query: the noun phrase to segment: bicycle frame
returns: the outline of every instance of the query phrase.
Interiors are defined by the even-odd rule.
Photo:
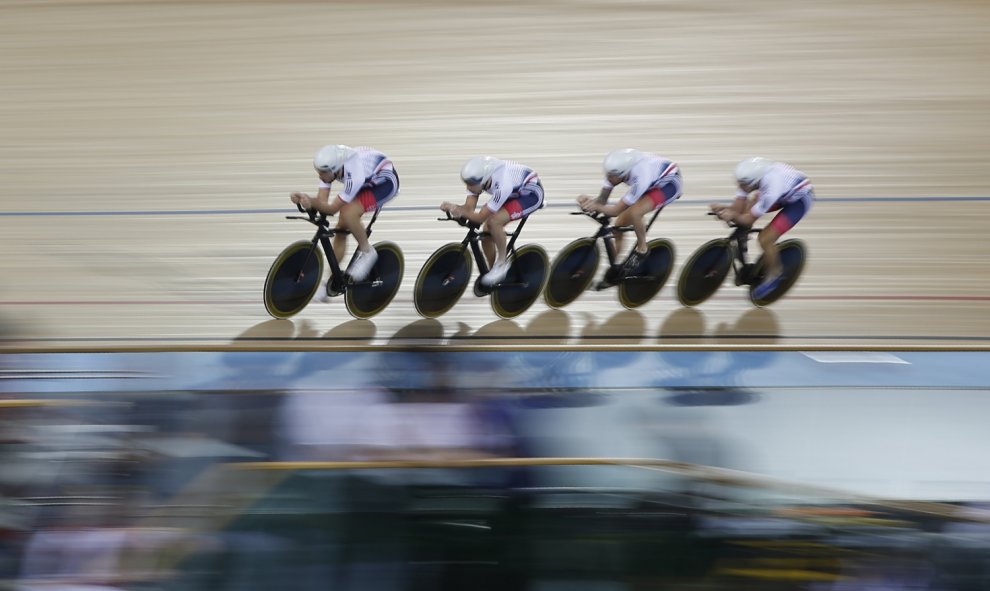
[[[461,243],[461,252],[470,247],[473,256],[479,271],[479,276],[489,272],[490,268],[480,244],[481,239],[490,235],[490,233],[479,231],[480,225],[462,218],[455,218],[448,213],[446,218],[436,218],[441,221],[455,221],[460,225],[468,228],[467,234]],[[521,217],[514,231],[507,234],[510,238],[506,248],[508,258],[515,258],[515,243],[529,216]]]
[[[315,209],[304,210],[300,205],[296,204],[297,209],[302,213],[306,213],[308,217],[296,216],[286,216],[286,219],[294,219],[306,221],[317,226],[317,231],[312,240],[311,248],[304,263],[303,268],[315,251],[318,243],[323,247],[324,253],[331,270],[330,289],[338,293],[344,291],[347,285],[331,243],[330,239],[339,233],[347,235],[352,233],[348,230],[331,228],[326,213],[317,213]],[[372,226],[380,213],[380,208],[376,208],[372,218],[365,228],[366,235],[370,238],[372,231]],[[374,284],[375,280],[367,279],[361,283],[367,282]]]
[[[729,237],[732,253],[732,268],[735,284],[739,286],[744,284],[748,285],[752,283],[752,272],[755,264],[748,262],[748,244],[749,238],[752,233],[758,233],[763,229],[752,227],[747,228],[740,226],[727,222],[727,223],[733,230]]]
[[[611,223],[612,218],[599,213],[581,211],[579,212],[572,212],[571,215],[584,215],[600,224],[599,230],[593,235],[589,237],[595,240],[602,239],[604,243],[607,257],[610,265],[615,265],[617,260],[618,256],[614,243],[616,233],[634,232],[636,230],[631,226],[612,226]],[[662,208],[658,208],[654,213],[646,227],[646,232],[648,232],[657,218]]]

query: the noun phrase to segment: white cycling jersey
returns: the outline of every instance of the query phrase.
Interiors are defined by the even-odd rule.
[[[761,180],[758,189],[758,197],[750,212],[754,217],[759,217],[770,211],[804,199],[813,199],[813,186],[807,176],[793,167],[782,162],[775,162]],[[749,195],[740,188],[736,193],[737,198],[744,199]]]
[[[354,154],[344,161],[342,174],[343,190],[339,195],[342,201],[350,203],[364,187],[371,185],[377,185],[387,180],[395,181],[395,173],[393,164],[384,153],[369,147],[357,147]],[[329,189],[332,183],[325,183],[321,180],[318,187]]]
[[[628,192],[623,196],[622,201],[629,205],[633,205],[644,195],[652,189],[666,186],[667,184],[680,181],[679,168],[675,163],[661,156],[649,153],[643,153],[641,157],[632,168],[628,179],[624,182],[630,187]],[[610,192],[616,187],[606,179],[603,181],[602,188]]]
[[[519,194],[522,189],[528,185],[534,186],[540,181],[537,173],[530,168],[517,162],[506,160],[498,160],[492,173],[491,182],[488,188],[483,190],[492,196],[486,204],[491,213],[497,212],[511,199]],[[476,196],[478,195],[469,191],[468,196]]]

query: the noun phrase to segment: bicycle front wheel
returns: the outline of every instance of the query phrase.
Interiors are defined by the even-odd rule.
[[[421,269],[414,290],[414,303],[418,314],[428,318],[435,318],[447,312],[459,299],[467,287],[473,265],[470,252],[459,243],[449,243],[434,252]]]
[[[549,258],[544,249],[537,245],[527,245],[515,251],[514,258],[504,281],[494,287],[491,296],[491,305],[496,314],[503,318],[512,318],[526,311],[536,300],[544,289],[548,277]]]
[[[755,280],[750,288],[750,298],[754,304],[761,307],[769,305],[781,298],[793,287],[803,270],[806,260],[806,248],[802,240],[792,239],[781,242],[777,245],[782,269],[782,278],[777,288],[764,299],[754,298],[753,291],[762,281],[765,273],[763,255],[758,260],[755,267]]]
[[[651,300],[662,288],[668,279],[671,273],[675,256],[674,245],[667,239],[654,239],[648,243],[648,255],[639,266],[628,273],[619,286],[619,300],[624,307],[631,309],[641,306]]]
[[[298,241],[290,245],[279,254],[269,270],[264,287],[264,305],[269,314],[275,318],[283,319],[291,317],[301,311],[312,299],[320,285],[319,281],[323,271],[323,254],[320,248],[315,246],[311,241]]]
[[[683,306],[696,306],[708,299],[720,287],[728,273],[731,266],[731,249],[729,240],[724,238],[710,241],[699,248],[691,257],[682,269],[678,283],[678,299]]]
[[[545,302],[552,308],[561,308],[571,303],[584,291],[589,287],[597,271],[600,259],[600,250],[595,239],[589,238],[584,238],[574,241],[567,245],[557,256],[552,264],[544,295]]]
[[[367,279],[347,286],[345,294],[345,303],[350,314],[357,318],[368,318],[381,312],[394,298],[402,281],[404,269],[404,259],[401,249],[393,242],[379,242],[373,246],[378,254],[378,258]]]

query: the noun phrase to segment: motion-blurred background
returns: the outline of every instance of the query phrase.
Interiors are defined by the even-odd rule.
[[[981,589],[989,586],[986,440],[981,421],[990,382],[984,350],[990,337],[988,170],[990,5],[976,1],[721,1],[353,2],[0,0],[0,579],[15,589]],[[729,285],[698,309],[680,308],[669,285],[648,306],[623,311],[612,292],[587,293],[564,311],[538,304],[517,320],[497,320],[485,300],[469,295],[440,320],[418,320],[410,298],[415,275],[432,250],[462,234],[436,221],[438,203],[463,195],[457,172],[465,158],[486,153],[527,163],[544,179],[548,207],[534,215],[521,237],[554,253],[595,228],[568,214],[578,193],[597,191],[604,153],[628,145],[678,161],[686,190],[650,231],[677,245],[675,273],[692,250],[725,231],[703,215],[709,201],[731,198],[733,163],[753,154],[789,162],[810,175],[820,200],[793,233],[810,247],[808,267],[791,295],[767,309],[754,309],[741,289]],[[390,307],[372,320],[350,320],[341,302],[312,305],[292,320],[268,319],[261,301],[263,279],[277,252],[310,231],[286,219],[289,191],[315,191],[311,155],[320,145],[336,142],[380,148],[394,160],[403,188],[375,226],[375,237],[400,243],[406,258],[405,282]]]

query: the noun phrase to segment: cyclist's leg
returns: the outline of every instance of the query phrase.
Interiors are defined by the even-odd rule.
[[[490,220],[497,218],[504,221],[500,224],[502,246],[498,246],[498,260],[504,260],[507,255],[505,251],[506,245],[505,225],[512,221],[516,221],[543,207],[544,201],[544,194],[542,186],[539,182],[526,185],[520,189],[517,197],[509,200],[503,206]]]
[[[372,248],[369,241],[366,230],[361,220],[363,215],[381,208],[398,194],[398,179],[393,171],[382,171],[380,178],[376,184],[367,186],[361,190],[351,204],[354,208],[347,208],[346,214],[348,227],[358,243],[358,249],[367,252]]]
[[[491,266],[491,271],[482,278],[482,283],[486,285],[493,285],[505,277],[509,266],[507,247],[507,237],[505,231],[505,226],[512,221],[518,220],[543,206],[543,194],[542,187],[537,184],[527,186],[520,190],[518,196],[506,202],[500,210],[490,217],[486,225],[491,237],[491,242],[497,251],[495,260]]]
[[[759,241],[763,254],[763,258],[766,269],[765,277],[769,280],[779,276],[781,272],[781,268],[778,249],[776,243],[780,236],[780,231],[775,228],[773,222],[762,230],[759,234]],[[782,214],[778,214],[776,220]]]
[[[636,235],[637,241],[634,250],[641,254],[647,253],[646,226],[645,216],[653,211],[656,207],[648,192],[644,197],[637,201],[633,206],[626,210],[631,213],[631,221]]]
[[[609,283],[615,283],[633,269],[637,267],[646,255],[647,251],[646,242],[646,227],[644,215],[653,209],[652,201],[644,196],[619,214],[613,223],[617,226],[632,226],[636,235],[636,241],[626,258],[621,258],[622,233],[614,233],[616,238],[614,242],[617,260],[622,262],[617,263],[608,270],[605,277]]]
[[[672,181],[648,191],[626,211],[630,213],[630,219],[637,237],[637,245],[630,251],[630,255],[626,262],[626,266],[633,269],[648,252],[646,236],[646,216],[659,208],[661,209],[671,202],[680,197],[680,183]]]
[[[504,207],[489,217],[485,223],[484,228],[489,235],[482,239],[482,244],[490,269],[497,261],[504,261],[507,257],[506,249],[507,239],[505,231],[505,227],[511,220],[510,211]]]
[[[334,236],[332,243],[332,247],[338,263],[343,259],[347,251],[347,235],[338,231],[348,230],[348,226],[344,218],[341,214],[343,210],[348,204],[341,200],[339,196],[335,198],[335,205],[338,216],[337,223],[335,227],[338,232]]]
[[[377,260],[377,253],[369,241],[367,232],[362,222],[362,217],[365,213],[374,211],[380,208],[397,194],[398,185],[397,178],[393,175],[389,175],[363,188],[352,202],[341,211],[341,216],[354,236],[358,244],[357,250],[348,267],[348,272],[355,281],[362,281],[373,268]]]
[[[614,227],[623,227],[632,225],[632,208],[627,208],[614,218],[613,223],[612,221]],[[617,261],[621,261],[621,254],[623,251],[624,238],[625,234],[624,232],[613,231],[614,240],[613,241]]]
[[[766,270],[764,283],[768,283],[778,278],[783,270],[779,257],[779,250],[776,244],[780,237],[796,225],[805,215],[810,208],[812,199],[810,195],[798,201],[785,205],[774,218],[759,234],[759,240],[763,253]]]
[[[343,207],[339,213],[340,222],[354,237],[358,245],[358,249],[367,252],[370,248],[368,238],[363,226],[361,219],[365,212],[365,205],[360,198],[363,193],[359,193],[358,197]]]
[[[492,287],[506,277],[509,264],[507,258],[507,239],[504,227],[510,222],[510,212],[504,207],[497,212],[489,216],[485,223],[484,228],[488,234],[482,241],[483,246],[489,266],[488,272],[481,276],[479,280],[485,287]]]
[[[675,174],[665,177],[666,182],[659,186],[653,188],[646,193],[639,201],[649,201],[649,206],[644,205],[643,213],[639,217],[639,221],[643,228],[643,236],[638,246],[640,252],[646,252],[645,223],[645,216],[658,209],[662,209],[674,201],[680,198],[682,194],[682,184],[679,172]]]

